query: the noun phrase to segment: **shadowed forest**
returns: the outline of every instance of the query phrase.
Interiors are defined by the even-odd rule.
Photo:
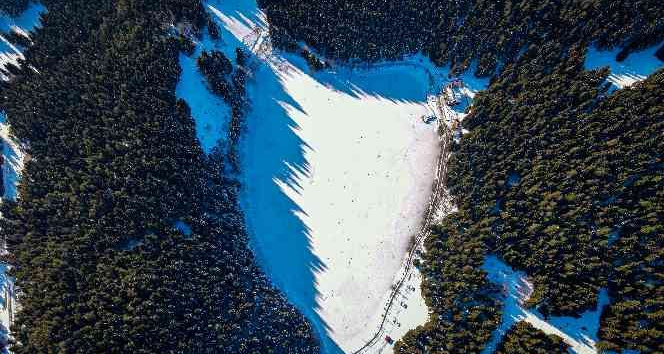
[[[664,33],[661,19],[664,14],[664,8],[658,0],[612,1],[608,0],[576,1],[572,0],[535,2],[524,0],[497,1],[487,0],[463,0],[459,1],[437,0],[391,0],[385,1],[367,0],[349,1],[341,0],[319,1],[275,0],[258,0],[259,5],[267,12],[274,41],[284,48],[294,48],[296,41],[303,41],[327,57],[341,59],[379,60],[386,58],[395,59],[404,55],[422,51],[438,64],[451,63],[453,72],[460,72],[470,68],[481,76],[492,76],[504,64],[516,60],[523,49],[533,44],[541,44],[553,41],[563,46],[579,43],[595,43],[601,48],[623,47],[620,57],[625,57],[630,51],[658,43]]]

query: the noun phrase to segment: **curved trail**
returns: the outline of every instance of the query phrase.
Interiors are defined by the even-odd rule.
[[[412,275],[413,269],[413,260],[418,250],[423,249],[423,241],[431,233],[430,228],[434,220],[441,201],[446,194],[447,164],[450,154],[449,146],[452,139],[452,131],[441,120],[448,115],[444,107],[441,107],[437,99],[437,103],[435,108],[438,118],[439,126],[442,130],[440,154],[438,158],[437,169],[434,181],[432,194],[425,215],[424,219],[415,237],[415,241],[409,250],[403,266],[403,272],[399,280],[395,285],[391,293],[379,326],[373,337],[368,340],[362,347],[354,351],[352,354],[358,354],[362,353],[367,349],[371,348],[380,343],[386,321],[391,309],[392,309],[405,281]],[[431,77],[431,73],[427,70],[427,74]]]

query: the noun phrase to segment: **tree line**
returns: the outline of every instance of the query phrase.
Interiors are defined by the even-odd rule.
[[[624,58],[629,52],[657,42],[664,32],[661,20],[664,16],[664,8],[659,0],[631,0],[627,1],[595,0],[586,1],[566,0],[529,1],[525,0],[494,1],[490,0],[353,0],[300,1],[294,0],[258,0],[259,5],[267,12],[273,41],[284,49],[302,40],[329,58],[369,60],[391,59],[422,51],[439,65],[450,63],[455,71],[463,71],[475,63],[473,68],[479,75],[490,76],[504,63],[514,61],[522,49],[531,44],[554,41],[568,46],[577,43],[595,43],[601,48],[620,47],[625,49],[618,56]]]
[[[22,69],[12,68],[16,73],[11,82],[0,84],[1,109],[6,111],[13,135],[27,146],[27,160],[17,202],[3,201],[0,233],[13,257],[20,310],[12,327],[14,353],[319,353],[319,345],[308,322],[261,273],[247,244],[247,234],[238,201],[238,182],[221,174],[223,161],[204,155],[197,139],[188,104],[175,98],[175,86],[180,73],[177,55],[192,45],[184,34],[172,36],[171,25],[185,23],[198,34],[208,21],[200,2],[192,0],[168,0],[156,2],[143,0],[43,0],[48,12],[41,16],[42,26],[35,32]]]
[[[4,0],[0,5],[0,14],[4,13],[11,16],[16,16],[28,6],[29,0]]]
[[[530,48],[516,63],[508,65],[485,92],[480,94],[464,125],[470,131],[454,149],[448,171],[448,185],[460,210],[440,225],[426,242],[422,270],[425,277],[423,293],[435,315],[429,324],[408,333],[396,347],[396,353],[446,353],[479,352],[489,335],[498,325],[500,306],[484,300],[484,296],[500,301],[501,295],[486,281],[486,276],[479,268],[486,253],[496,254],[514,268],[525,271],[533,282],[534,291],[525,305],[535,308],[545,315],[577,316],[596,307],[599,289],[608,287],[610,303],[601,314],[598,349],[616,351],[632,349],[645,353],[659,353],[664,351],[660,338],[664,330],[661,318],[664,305],[661,261],[664,250],[664,166],[661,134],[664,130],[664,69],[644,81],[609,94],[606,69],[584,71],[584,47],[564,49],[552,42],[549,46]],[[479,343],[471,349],[465,343]],[[467,313],[456,318],[454,313]],[[477,310],[482,315],[471,316]]]

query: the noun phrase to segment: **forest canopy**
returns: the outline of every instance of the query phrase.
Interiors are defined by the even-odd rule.
[[[23,10],[28,6],[29,0],[3,0],[0,4],[0,14],[3,12],[9,15],[14,16],[19,14]]]
[[[605,70],[587,71],[583,69],[583,51],[576,49],[565,52],[553,45],[531,48],[519,61],[506,67],[485,93],[481,93],[464,125],[470,131],[456,148],[449,165],[448,185],[460,210],[438,227],[425,244],[426,250],[422,270],[425,276],[424,294],[435,315],[429,324],[408,333],[396,348],[396,353],[446,353],[479,352],[484,344],[468,349],[469,337],[485,343],[488,333],[498,325],[496,313],[501,309],[483,297],[499,298],[497,290],[491,288],[479,267],[485,255],[496,254],[514,268],[524,271],[534,283],[534,291],[526,304],[546,315],[576,316],[596,306],[599,289],[608,287],[611,303],[602,312],[598,347],[615,351],[631,349],[646,353],[664,352],[660,338],[664,332],[661,316],[664,306],[661,259],[664,254],[664,169],[662,133],[664,129],[664,69],[630,88],[609,93]],[[460,303],[467,303],[481,315],[463,317],[455,314]]]
[[[175,86],[179,76],[178,55],[191,45],[186,37],[169,34],[170,25],[184,23],[197,34],[207,21],[201,2],[193,0],[141,1],[43,0],[48,12],[42,16],[42,25],[31,37],[33,44],[25,53],[26,59],[10,82],[0,84],[2,100],[0,109],[6,112],[14,136],[26,147],[27,159],[17,202],[4,201],[2,205],[1,235],[11,252],[21,308],[11,328],[15,341],[11,347],[12,353],[319,353],[319,345],[308,322],[268,281],[257,266],[247,244],[247,236],[237,198],[238,182],[222,175],[221,160],[205,156],[196,138],[188,104],[175,98]]]
[[[595,43],[601,48],[624,47],[621,57],[636,49],[655,44],[663,38],[664,30],[661,20],[664,16],[664,7],[659,0],[633,0],[623,1],[601,0],[580,1],[574,0],[550,1],[509,0],[505,1],[483,0],[352,0],[313,0],[309,1],[287,0],[257,0],[267,13],[273,40],[283,48],[288,48],[298,41],[303,41],[329,58],[373,60],[398,58],[403,55],[422,51],[438,64],[450,63],[454,70],[466,70],[473,62],[479,75],[489,76],[495,73],[501,63],[514,61],[522,49],[530,45],[554,41],[566,46],[582,43]]]

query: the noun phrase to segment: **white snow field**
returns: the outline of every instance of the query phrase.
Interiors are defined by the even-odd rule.
[[[567,317],[552,317],[545,319],[537,310],[525,309],[521,306],[533,292],[533,287],[523,272],[515,271],[494,255],[486,256],[482,269],[487,272],[489,281],[502,286],[506,289],[501,323],[482,353],[487,354],[493,353],[507,331],[519,321],[525,321],[547,334],[553,334],[562,338],[570,347],[571,352],[581,354],[598,353],[595,345],[599,328],[600,316],[604,307],[609,304],[609,298],[606,289],[600,290],[596,309],[584,312],[579,318]]]
[[[362,353],[391,353],[391,347],[382,339],[386,334],[397,341],[407,331],[427,322],[428,310],[420,293],[421,275],[406,264],[405,258],[424,216],[432,190],[440,149],[436,123],[424,123],[421,116],[438,114],[427,97],[446,80],[447,68],[437,68],[421,56],[412,56],[403,61],[359,67],[340,66],[328,71],[310,72],[302,58],[273,49],[269,41],[265,16],[251,0],[209,0],[206,7],[221,28],[221,39],[215,42],[205,33],[193,56],[181,55],[180,62],[183,73],[177,88],[177,96],[186,100],[191,107],[199,140],[207,153],[216,145],[223,147],[227,141],[229,107],[209,91],[194,62],[203,50],[218,49],[233,61],[237,46],[254,53],[255,68],[247,89],[251,105],[240,146],[242,190],[241,200],[253,249],[259,262],[272,281],[312,323],[323,345],[323,353],[353,353],[371,339],[380,328],[394,284],[402,277],[406,279],[382,327],[380,340]],[[469,77],[471,95],[480,87],[486,86],[486,80],[474,80]]]
[[[616,56],[621,50],[617,49],[606,51],[599,51],[594,47],[590,47],[586,56],[585,65],[586,70],[592,70],[607,66],[610,70],[608,80],[612,85],[612,89],[621,89],[643,80],[648,76],[664,66],[664,63],[654,55],[657,50],[663,43],[659,44],[638,52],[632,53],[622,62],[616,61]]]
[[[311,75],[300,58],[277,53],[257,69],[254,85],[248,87],[252,110],[247,118],[247,128],[241,148],[244,186],[242,201],[253,249],[271,279],[312,322],[322,340],[324,353],[352,352],[372,337],[382,319],[383,310],[408,249],[410,238],[417,232],[431,192],[439,146],[435,125],[424,124],[419,117],[430,112],[426,102],[428,83],[427,71],[404,65],[374,70],[349,70]],[[427,321],[427,309],[420,296],[415,296],[399,320],[405,330]],[[246,36],[251,27],[239,24],[240,16],[234,19],[220,17],[227,29],[240,39]]]
[[[4,68],[8,64],[18,65],[18,60],[23,58],[22,48],[9,42],[2,33],[8,33],[12,30],[24,36],[29,37],[29,32],[40,25],[40,17],[47,9],[39,3],[31,2],[26,9],[18,17],[10,17],[0,11],[0,69]],[[7,80],[10,78],[0,70],[0,76],[0,80]]]

